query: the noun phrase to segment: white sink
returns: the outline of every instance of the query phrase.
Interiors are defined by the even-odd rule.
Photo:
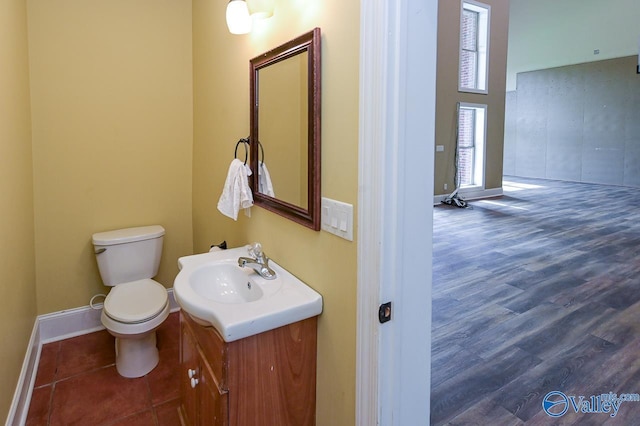
[[[231,260],[227,261],[220,261],[199,266],[193,270],[189,279],[190,286],[196,294],[208,300],[221,303],[230,303],[234,304],[252,302],[258,300],[264,296],[264,293],[259,285],[256,284],[251,275],[253,271],[249,268],[239,268],[236,261]]]
[[[238,248],[183,257],[178,260],[179,272],[174,282],[174,295],[181,308],[203,326],[213,326],[221,335],[225,341],[230,342],[273,329],[318,315],[322,312],[322,297],[311,288],[271,260],[268,265],[276,272],[276,279],[266,280],[249,267],[240,268],[237,261],[240,256],[248,257],[248,247]]]

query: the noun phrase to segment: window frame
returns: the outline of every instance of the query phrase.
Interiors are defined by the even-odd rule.
[[[475,110],[474,119],[474,139],[473,143],[474,151],[473,155],[474,159],[473,164],[473,183],[468,185],[462,185],[459,181],[458,175],[459,171],[456,169],[456,178],[458,189],[462,190],[477,189],[485,189],[485,183],[487,134],[487,125],[488,105],[475,103],[459,102],[457,115],[458,125],[460,120],[460,111],[463,109],[471,109]],[[456,146],[456,158],[459,157],[459,140]],[[459,166],[456,159],[456,168]]]
[[[459,40],[458,92],[484,94],[488,94],[489,59],[490,41],[491,6],[474,0],[461,0]],[[476,87],[466,87],[462,85],[462,62],[464,49],[462,32],[463,22],[463,16],[465,9],[478,13],[477,45],[476,76]]]

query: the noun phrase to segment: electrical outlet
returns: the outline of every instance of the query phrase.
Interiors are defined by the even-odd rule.
[[[328,232],[353,242],[353,205],[334,200],[322,196],[321,205],[321,229]]]
[[[444,145],[436,145],[436,152],[444,152],[445,148],[444,150]]]
[[[446,182],[444,185],[444,190],[447,190],[448,189],[448,185]]]

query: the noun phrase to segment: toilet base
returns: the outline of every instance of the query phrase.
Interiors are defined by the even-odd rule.
[[[124,377],[131,378],[137,378],[146,375],[156,367],[159,361],[159,355],[156,343],[156,331],[141,336],[122,338],[116,337],[115,341],[116,359],[116,367],[119,374]]]

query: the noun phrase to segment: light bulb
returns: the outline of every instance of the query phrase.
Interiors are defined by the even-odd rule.
[[[250,32],[252,23],[247,4],[245,0],[230,0],[227,6],[226,13],[226,21],[230,33],[235,34],[246,34]]]

